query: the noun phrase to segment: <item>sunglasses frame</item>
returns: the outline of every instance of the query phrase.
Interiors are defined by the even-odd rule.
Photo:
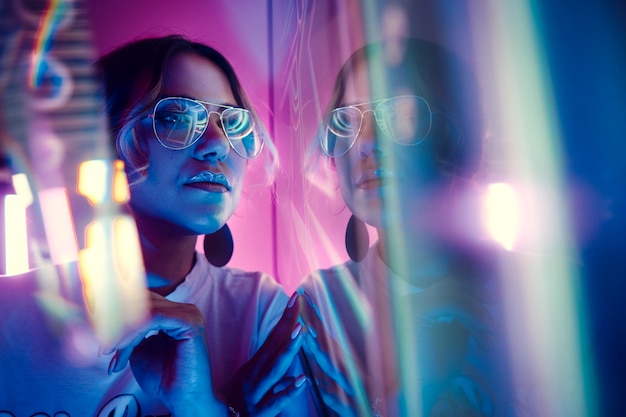
[[[364,118],[366,113],[372,112],[377,125],[379,129],[387,138],[393,142],[403,146],[414,146],[418,145],[427,139],[432,129],[433,117],[433,111],[430,105],[426,99],[420,96],[414,95],[402,95],[384,99],[338,107],[329,112],[327,120],[330,120],[331,115],[338,110],[345,109],[356,109],[360,114],[360,120],[357,132],[350,144],[344,152],[338,155],[331,155],[326,148],[327,136],[331,130],[329,126],[329,121],[324,122],[325,131],[323,136],[319,137],[322,149],[327,156],[334,158],[344,157],[352,148],[356,142],[361,132]],[[429,110],[429,125],[428,130],[424,136],[414,143],[407,144],[399,142],[386,133],[383,126],[379,120],[377,115],[377,111],[381,105],[389,101],[403,98],[415,98],[424,102]],[[367,105],[371,106],[376,105],[367,110],[363,111],[359,108]]]
[[[153,131],[159,143],[164,147],[171,150],[183,150],[188,148],[199,141],[205,132],[210,122],[211,114],[218,114],[220,121],[220,128],[224,135],[228,141],[230,147],[240,156],[245,159],[254,159],[260,154],[264,146],[264,141],[261,135],[257,139],[256,123],[251,111],[245,108],[208,102],[185,97],[170,96],[159,99],[154,106],[152,112],[147,117],[151,119]],[[158,106],[163,102],[170,99],[182,100],[191,102],[201,104],[207,113],[207,124],[196,138],[184,147],[174,147],[166,145],[159,137],[157,132],[155,115]],[[223,120],[222,116],[225,110],[235,109],[244,111],[249,114],[252,125],[252,130],[255,134],[255,141],[259,140],[261,143],[257,153],[252,156],[242,155],[235,147],[231,139],[224,128]],[[209,110],[208,106],[213,106],[223,109],[220,111]]]

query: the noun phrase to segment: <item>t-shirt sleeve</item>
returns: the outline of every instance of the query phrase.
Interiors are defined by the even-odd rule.
[[[254,348],[255,352],[260,348],[280,319],[286,306],[289,298],[280,285],[270,276],[266,274],[262,274],[260,278],[260,289],[258,311],[259,318],[257,332],[257,342]]]

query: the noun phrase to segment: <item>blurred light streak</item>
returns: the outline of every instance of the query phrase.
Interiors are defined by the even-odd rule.
[[[50,55],[44,55],[38,59],[41,61],[38,64],[39,79],[38,84],[30,86],[33,88],[33,99],[31,104],[34,109],[45,111],[59,109],[69,101],[74,90],[74,83],[71,72],[67,65]]]
[[[483,215],[487,230],[492,238],[507,250],[512,250],[519,228],[519,212],[518,207],[519,203],[514,190],[510,185],[502,183],[489,184],[485,198]]]
[[[424,406],[423,389],[420,379],[423,364],[416,360],[420,353],[417,345],[414,331],[417,327],[416,319],[411,312],[407,303],[392,303],[394,329],[396,340],[397,364],[411,364],[411,366],[398,366],[399,377],[402,388],[400,392],[399,405],[400,415],[421,415]],[[383,12],[383,19],[382,24],[377,24],[380,20],[379,12],[376,1],[370,0],[362,3],[362,15],[365,28],[365,43],[381,39],[381,34],[385,34],[390,37],[385,39],[390,42],[389,52],[385,55],[386,63],[375,60],[371,60],[368,67],[370,74],[370,91],[371,97],[388,97],[385,66],[402,59],[402,49],[397,41],[404,32],[402,26],[408,22],[395,20],[407,12],[400,4],[387,4]],[[413,256],[408,249],[406,240],[407,234],[405,229],[397,222],[391,222],[388,234],[391,262],[398,267],[397,273],[401,276],[411,276],[407,270],[409,257]],[[383,194],[383,199],[387,204],[387,210],[392,213],[401,213],[404,198],[401,194],[398,186],[384,187]],[[383,153],[394,156],[394,153],[384,149],[391,146],[391,141],[379,141]],[[388,162],[391,167],[395,166],[395,161],[391,157]],[[392,293],[396,290],[392,288]]]
[[[503,295],[504,303],[507,307],[507,326],[514,383],[518,391],[525,392],[521,406],[528,415],[592,416],[594,408],[593,376],[587,361],[589,349],[585,325],[586,317],[580,302],[579,274],[574,263],[575,258],[563,183],[559,128],[555,123],[555,109],[547,64],[541,44],[541,28],[536,26],[533,1],[502,2],[493,0],[482,15],[475,15],[476,43],[486,52],[476,60],[482,74],[492,120],[494,137],[501,138],[503,146],[503,174],[517,183],[528,184],[534,196],[550,196],[550,198],[532,198],[534,211],[542,221],[527,222],[525,213],[521,228],[532,237],[510,257],[504,258],[502,270],[506,284]]]
[[[124,163],[120,160],[116,160],[114,163],[113,193],[113,201],[118,204],[122,204],[127,203],[130,199],[130,192],[127,177],[124,168]]]
[[[332,303],[329,303],[330,312],[323,312],[322,317],[327,318],[329,322],[329,328],[337,330],[330,335],[336,340],[340,350],[337,354],[342,355],[348,378],[354,391],[353,396],[354,405],[358,411],[357,415],[362,416],[371,414],[371,404],[369,403],[364,384],[368,381],[362,381],[358,363],[354,359],[358,355],[351,349],[345,326],[339,322],[340,315],[336,305]],[[372,330],[371,326],[366,326],[373,323],[371,304],[362,294],[357,288],[348,289],[343,293],[345,293],[355,315],[363,329],[368,329],[368,333]],[[352,285],[354,279],[349,271],[345,269],[345,275],[340,278],[337,285],[348,286]]]
[[[314,230],[318,231],[317,235],[322,241],[321,246],[327,249],[328,252],[324,254],[328,257],[331,265],[337,265],[343,262],[345,255],[334,249],[334,247],[327,234],[323,233],[323,227],[315,213],[311,213],[307,218],[308,222],[306,225],[299,216],[294,216],[297,221],[294,224],[298,241],[302,244],[304,242],[308,242],[306,231]],[[318,252],[313,250],[304,251],[307,256],[309,264],[319,264]]]
[[[85,196],[92,205],[99,205],[106,199],[109,188],[108,179],[109,178],[107,162],[104,160],[83,161],[79,166],[78,173],[77,190],[81,195]]]
[[[50,44],[53,40],[54,34],[65,16],[68,15],[68,1],[64,0],[50,0],[48,9],[44,12],[39,24],[38,30],[35,39],[35,45],[31,55],[31,64],[29,78],[29,86],[32,88],[40,86],[43,80],[43,75],[46,70],[46,53],[50,48]]]
[[[145,276],[138,234],[134,220],[128,216],[116,216],[112,220],[103,216],[86,227],[86,247],[79,253],[79,264],[85,290],[85,300],[93,327],[99,340],[105,347],[119,340],[125,329],[137,327],[146,317],[148,305]]]
[[[32,191],[29,183],[26,174],[22,173],[12,174],[12,180],[13,186],[17,195],[21,197],[26,207],[30,206],[34,202]]]
[[[78,260],[78,247],[68,194],[66,189],[62,187],[56,187],[40,191],[39,196],[41,207],[41,211],[52,264],[57,265],[72,262]]]
[[[3,219],[5,226],[6,274],[9,275],[17,275],[29,271],[28,243],[26,221],[26,206],[22,198],[17,195],[7,195],[4,197],[5,213],[5,219]]]
[[[21,172],[33,171],[33,177],[13,176],[14,189],[32,207],[26,212],[29,229],[28,253],[38,284],[34,296],[68,349],[68,359],[76,364],[92,364],[97,358],[97,347],[102,340],[110,340],[126,324],[134,325],[144,318],[147,304],[145,276],[138,238],[133,218],[119,215],[130,195],[122,165],[113,162],[106,131],[106,120],[99,94],[100,88],[92,63],[97,52],[92,44],[91,28],[84,2],[75,0],[53,0],[37,1],[11,0],[1,4],[0,32],[4,35],[5,47],[1,54],[0,94],[3,105],[0,111],[4,117],[2,142],[5,146],[5,129],[10,141],[10,157],[20,162]],[[82,242],[92,236],[87,248]],[[87,257],[89,265],[79,262]]]

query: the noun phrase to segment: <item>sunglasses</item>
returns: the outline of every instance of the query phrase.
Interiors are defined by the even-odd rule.
[[[329,113],[324,121],[325,131],[320,137],[321,147],[328,156],[336,158],[345,155],[352,147],[356,141],[361,131],[365,113],[372,112],[380,131],[393,142],[404,146],[416,145],[424,141],[430,133],[432,122],[432,111],[427,101],[422,97],[410,95],[406,95],[336,108]]]
[[[198,141],[205,131],[210,121],[211,114],[219,115],[219,125],[228,140],[231,147],[237,154],[246,159],[256,158],[263,147],[263,140],[255,130],[254,118],[249,110],[242,108],[217,104],[181,97],[167,97],[159,100],[156,104],[153,111],[149,116],[152,120],[153,130],[160,144],[166,148],[174,150],[181,150],[189,147]]]

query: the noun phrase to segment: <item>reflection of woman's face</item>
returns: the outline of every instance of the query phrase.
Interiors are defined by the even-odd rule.
[[[201,138],[190,147],[180,150],[171,150],[162,146],[154,135],[150,118],[145,118],[135,128],[136,133],[149,152],[149,166],[146,179],[131,187],[131,205],[136,215],[147,221],[157,222],[174,233],[189,234],[204,234],[214,232],[222,226],[233,213],[239,201],[247,161],[233,151],[219,124],[219,117],[212,113],[209,125]],[[208,60],[195,54],[180,54],[172,59],[166,69],[161,96],[185,97],[218,104],[237,105],[226,76],[220,68]],[[226,179],[226,184],[213,174]]]
[[[378,131],[372,111],[364,114],[361,131],[355,144],[345,156],[334,159],[341,191],[348,208],[360,219],[375,227],[379,227],[390,222],[404,221],[409,215],[416,219],[421,211],[425,215],[430,206],[429,200],[433,195],[432,189],[440,177],[436,170],[430,142],[434,139],[432,133],[422,144],[410,146],[399,145],[389,140],[382,132]],[[386,97],[373,97],[370,93],[370,80],[366,65],[362,63],[355,66],[353,71],[346,80],[345,91],[339,106],[362,103],[403,94],[420,94],[409,88],[390,91]]]

